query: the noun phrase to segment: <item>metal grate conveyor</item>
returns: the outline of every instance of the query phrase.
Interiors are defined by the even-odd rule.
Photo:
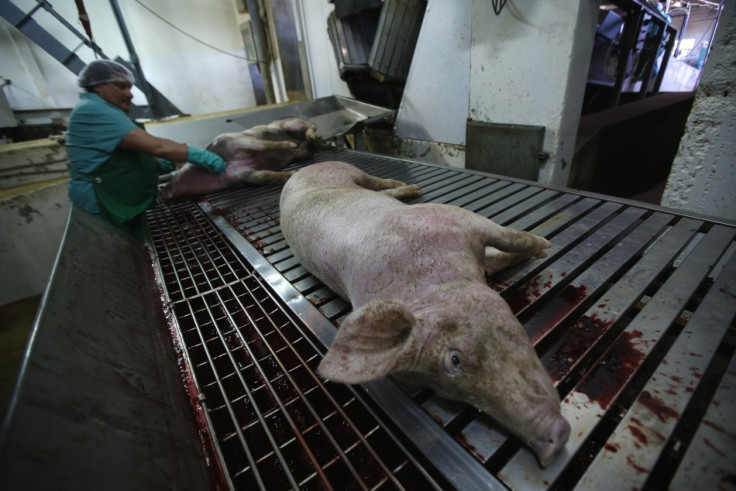
[[[563,414],[573,427],[569,443],[548,468],[541,469],[532,454],[486,416],[465,405],[438,398],[424,388],[400,387],[388,379],[353,388],[323,381],[313,372],[350,306],[304,270],[292,256],[278,226],[279,186],[227,190],[200,200],[156,207],[148,216],[150,240],[170,322],[176,329],[193,404],[219,463],[225,484],[234,488],[441,488],[554,489],[687,488],[733,484],[735,424],[734,319],[736,315],[736,227],[732,224],[606,197],[545,188],[531,183],[346,150],[320,153],[313,161],[344,160],[378,176],[422,184],[425,193],[413,202],[432,201],[460,205],[502,224],[545,236],[554,244],[546,258],[526,262],[493,276],[488,284],[502,294],[522,322],[561,395]]]

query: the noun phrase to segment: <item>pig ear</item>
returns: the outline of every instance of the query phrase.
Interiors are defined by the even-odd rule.
[[[397,370],[401,366],[402,353],[415,322],[413,314],[404,304],[394,301],[379,300],[367,304],[352,312],[341,325],[330,349],[318,368],[318,373],[327,379],[338,382],[352,384],[362,383],[379,378]]]

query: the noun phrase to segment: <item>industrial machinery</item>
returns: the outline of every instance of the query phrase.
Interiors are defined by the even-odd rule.
[[[75,488],[290,489],[673,489],[712,488],[733,483],[736,392],[733,327],[736,314],[736,224],[600,195],[543,187],[536,183],[364,152],[344,146],[345,134],[391,113],[347,99],[333,98],[232,116],[154,127],[151,131],[187,133],[190,143],[239,126],[246,127],[290,114],[314,121],[333,146],[295,167],[326,160],[345,160],[374,175],[421,184],[425,193],[409,202],[440,202],[464,207],[505,225],[543,235],[553,243],[547,257],[528,261],[488,278],[489,286],[500,292],[525,327],[562,398],[562,413],[574,428],[568,444],[547,468],[540,467],[532,453],[489,417],[468,406],[439,398],[424,388],[401,385],[389,378],[354,387],[323,380],[314,371],[350,306],[301,267],[279,231],[279,185],[231,189],[197,199],[159,205],[148,213],[148,242],[144,247],[91,216],[73,212],[39,316],[16,393],[0,439],[0,478],[5,489]]]

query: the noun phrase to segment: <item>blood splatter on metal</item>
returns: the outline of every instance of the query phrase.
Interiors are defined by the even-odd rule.
[[[639,397],[638,402],[640,403],[649,409],[663,422],[670,418],[679,418],[679,413],[665,404],[663,401],[651,395],[648,391],[644,391]]]
[[[606,409],[631,377],[646,356],[634,346],[633,340],[642,337],[642,332],[634,330],[623,332],[598,364],[578,386],[576,390],[587,395],[590,400],[598,403],[602,409]]]
[[[548,372],[554,381],[561,380],[600,337],[610,326],[610,325],[587,316],[583,316],[578,320],[557,346],[556,350],[552,351],[546,366]]]

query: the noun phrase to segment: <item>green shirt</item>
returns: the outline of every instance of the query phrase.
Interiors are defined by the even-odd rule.
[[[80,100],[70,115],[66,141],[69,162],[68,167],[70,176],[68,196],[73,203],[88,212],[98,214],[100,210],[91,181],[93,172],[97,171],[112,155],[123,138],[132,130],[138,128],[123,110],[109,103],[94,93],[84,92],[80,94]]]

